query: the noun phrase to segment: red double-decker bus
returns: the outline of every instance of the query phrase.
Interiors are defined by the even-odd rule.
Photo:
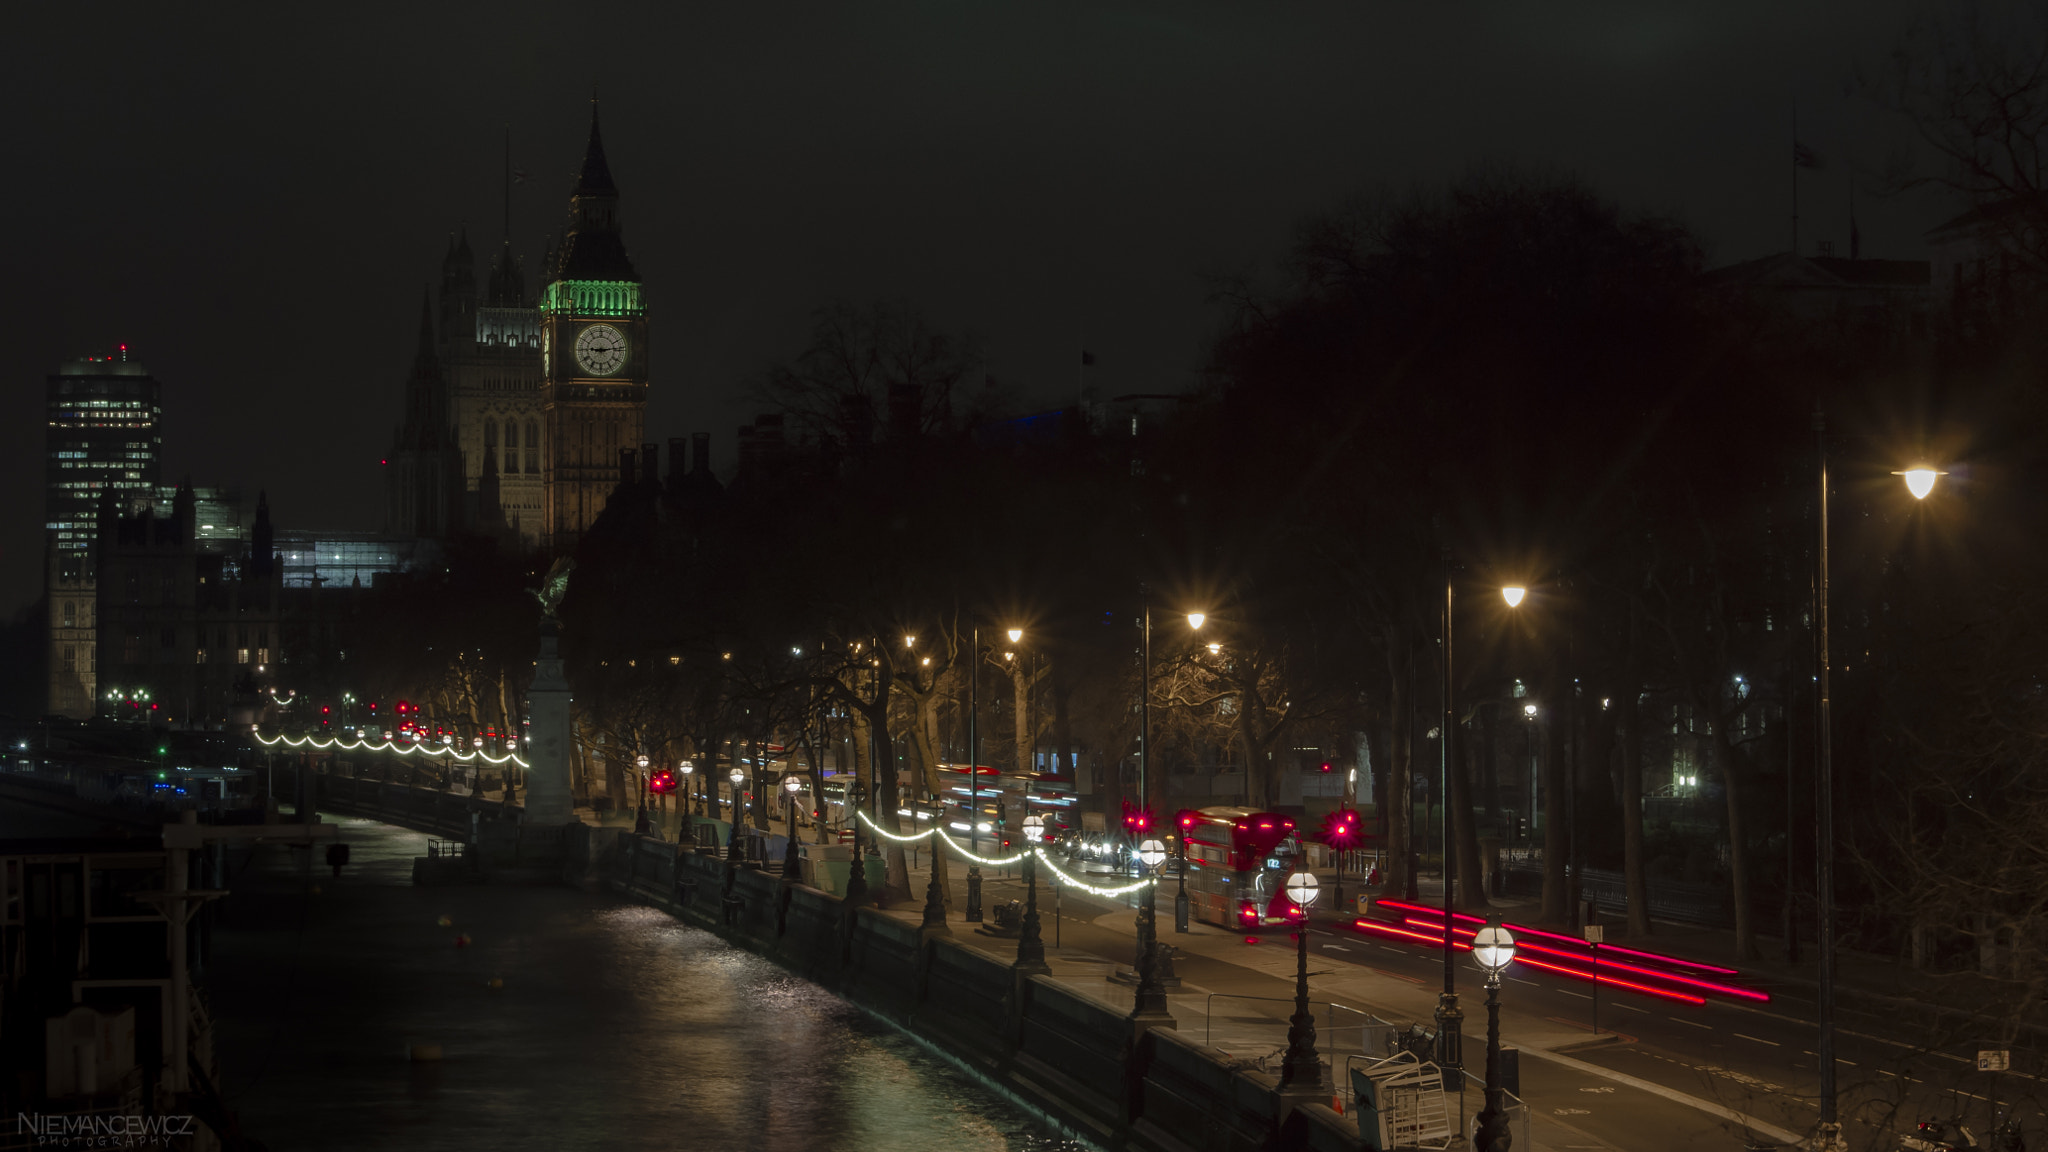
[[[1288,816],[1241,807],[1213,807],[1179,813],[1180,833],[1186,838],[1187,882],[1192,915],[1201,921],[1241,930],[1256,930],[1267,925],[1292,923],[1300,914],[1284,893],[1284,884],[1300,852],[1294,821]]]

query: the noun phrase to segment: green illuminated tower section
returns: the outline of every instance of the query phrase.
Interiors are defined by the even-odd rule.
[[[648,341],[642,286],[619,234],[618,191],[606,162],[594,100],[591,129],[581,173],[570,199],[569,225],[549,261],[541,301],[542,404],[545,429],[543,474],[548,542],[558,551],[568,551],[599,514],[619,478],[620,451],[642,443],[648,384]]]

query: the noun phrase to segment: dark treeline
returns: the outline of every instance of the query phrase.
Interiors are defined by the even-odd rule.
[[[2034,620],[2039,392],[2027,325],[1929,315],[1792,316],[1703,276],[1700,242],[1678,221],[1628,213],[1570,180],[1488,172],[1425,195],[1360,201],[1304,225],[1274,286],[1238,285],[1201,389],[1172,399],[1129,398],[1008,420],[970,342],[935,331],[906,304],[826,310],[802,353],[755,382],[787,438],[760,438],[724,487],[700,471],[625,482],[579,552],[560,615],[589,746],[698,756],[701,775],[744,747],[791,742],[811,769],[845,756],[896,810],[897,775],[870,771],[870,750],[930,794],[943,764],[965,761],[966,675],[980,676],[982,763],[1096,774],[1102,806],[1169,810],[1172,774],[1241,769],[1252,804],[1274,805],[1304,746],[1369,780],[1393,890],[1411,886],[1421,822],[1437,795],[1444,584],[1456,586],[1456,746],[1449,782],[1459,875],[1480,876],[1483,851],[1536,825],[1546,918],[1569,915],[1568,858],[1627,874],[1632,931],[1647,931],[1645,887],[1661,876],[1727,884],[1744,948],[1764,929],[1754,909],[1811,889],[1816,411],[1826,412],[1833,484],[1836,781],[1842,833],[1871,867],[1843,882],[1869,944],[1897,946],[1911,926],[1938,949],[2020,929],[2027,897],[1937,898],[1917,861],[2006,817],[1985,791],[2027,779],[2026,710],[2039,707]],[[1152,605],[1155,754],[1149,795],[1136,797],[1139,614]],[[1892,472],[1927,460],[1950,470],[1930,500],[1915,502]],[[1518,609],[1498,595],[1507,583],[1531,589]]]

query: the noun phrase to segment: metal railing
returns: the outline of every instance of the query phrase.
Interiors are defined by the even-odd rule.
[[[1349,1059],[1358,1056],[1384,1056],[1396,1027],[1372,1014],[1334,1002],[1311,1000],[1310,1007],[1317,1020],[1317,1050],[1334,1075],[1337,1067],[1348,1067]],[[1289,998],[1213,993],[1205,998],[1204,1046],[1215,1047],[1217,1018],[1215,1011],[1216,1001],[1237,1002],[1248,1006],[1279,1005],[1278,1009],[1240,1016],[1223,1016],[1224,1024],[1278,1029],[1275,1036],[1254,1032],[1251,1043],[1259,1047],[1272,1040],[1271,1049],[1248,1058],[1265,1070],[1285,1053],[1287,1030],[1295,1001]]]

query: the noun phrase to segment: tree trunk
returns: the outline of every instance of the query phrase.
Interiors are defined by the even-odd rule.
[[[1037,739],[1030,708],[1034,677],[1026,672],[1023,660],[1013,657],[1010,663],[1014,698],[1015,772],[1021,774],[1034,770],[1033,753]]]
[[[903,831],[897,813],[900,806],[896,776],[894,744],[887,726],[888,680],[891,673],[885,661],[878,675],[874,699],[858,700],[857,713],[866,720],[872,741],[870,792],[875,798],[876,822],[883,830],[900,835]],[[911,897],[906,856],[901,843],[883,838],[882,849],[886,862],[885,896],[892,900],[907,900]]]
[[[1642,790],[1643,720],[1640,680],[1632,666],[1630,677],[1625,684],[1620,788],[1628,933],[1632,937],[1648,936],[1651,930],[1645,868]]]
[[[939,773],[937,698],[935,689],[920,694],[906,693],[913,710],[911,731],[912,749],[919,761],[926,792],[937,799],[942,806],[947,803],[945,785]],[[935,836],[928,841],[932,873],[937,877],[944,905],[949,913],[953,910],[948,861],[942,842]],[[980,812],[971,810],[969,819],[971,825],[980,823]],[[943,824],[945,820],[943,814],[933,822]],[[970,755],[970,772],[973,767]]]
[[[1409,739],[1411,704],[1405,672],[1397,665],[1399,644],[1389,644],[1389,687],[1386,726],[1386,778],[1384,791],[1387,805],[1385,874],[1383,891],[1400,894],[1411,901],[1419,897],[1414,866],[1412,780]]]
[[[1745,806],[1748,783],[1739,755],[1727,740],[1728,724],[1726,718],[1716,719],[1712,746],[1720,763],[1727,805],[1731,892],[1734,916],[1736,955],[1739,960],[1753,961],[1759,958],[1753,922],[1746,838]]]
[[[1476,753],[1475,744],[1467,732],[1459,743],[1464,754],[1453,757],[1449,766],[1450,784],[1448,799],[1453,842],[1449,850],[1455,853],[1454,874],[1458,881],[1455,896],[1458,906],[1469,911],[1479,911],[1490,907],[1485,891],[1474,818],[1470,764]]]
[[[1552,704],[1544,718],[1542,779],[1543,791],[1541,810],[1544,827],[1544,852],[1541,920],[1554,924],[1568,923],[1570,919],[1569,899],[1567,806],[1571,799],[1564,749],[1567,707],[1556,702],[1564,700],[1571,687],[1566,676],[1557,671],[1550,678]]]

